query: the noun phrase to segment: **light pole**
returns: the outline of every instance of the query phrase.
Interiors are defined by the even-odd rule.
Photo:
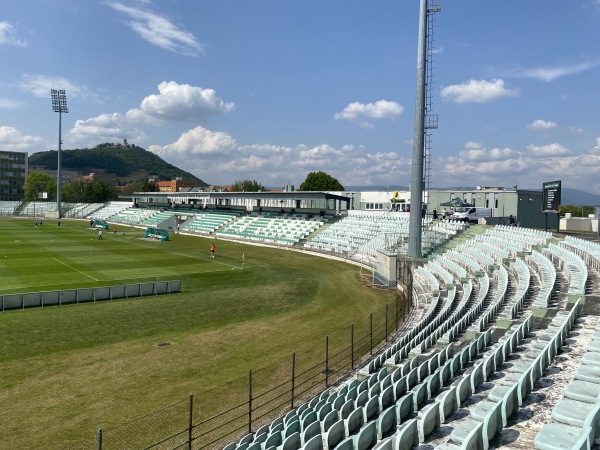
[[[61,219],[61,157],[62,135],[62,113],[68,113],[68,110],[65,90],[61,90],[51,89],[52,107],[54,112],[59,112],[59,126],[58,149],[57,174],[57,201],[58,219]]]

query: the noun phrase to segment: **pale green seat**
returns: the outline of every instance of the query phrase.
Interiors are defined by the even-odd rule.
[[[396,408],[393,406],[382,412],[379,416],[377,420],[377,439],[381,440],[387,437],[392,434],[395,430],[397,425],[397,413]]]
[[[474,418],[469,418],[456,426],[451,434],[452,441],[462,444],[469,436],[473,429],[479,424],[483,424],[482,432],[483,450],[489,449],[489,441],[498,433],[502,431],[501,403],[487,402],[492,405],[478,405],[472,412],[471,417],[481,417],[484,412],[483,420],[477,420]]]
[[[377,422],[373,421],[362,427],[354,438],[354,445],[353,450],[367,450],[373,448],[377,442],[377,430],[376,423]]]
[[[600,352],[600,337],[594,337],[594,339],[588,343],[587,348],[587,352]]]
[[[375,447],[373,447],[373,450],[394,450],[393,448],[394,442],[392,438],[387,438],[377,443]]]
[[[323,450],[323,439],[321,435],[320,434],[313,437],[306,442],[303,446],[303,450]]]
[[[534,443],[537,449],[544,450],[589,450],[591,447],[590,443],[591,427],[584,429],[572,427],[565,425],[553,423],[549,423],[544,425],[534,439]]]
[[[334,409],[326,415],[324,419],[321,421],[322,427],[323,432],[324,432],[328,431],[331,426],[339,420],[339,413],[338,411]]]
[[[483,437],[483,424],[479,423],[474,427],[472,429],[462,442],[457,445],[456,443],[444,443],[438,446],[436,446],[436,450],[479,450],[484,448]]]
[[[325,432],[324,437],[325,449],[332,449],[336,447],[345,437],[345,433],[344,420],[340,420],[335,423]]]
[[[344,420],[345,430],[346,436],[350,436],[357,433],[364,424],[365,423],[364,416],[363,407],[358,407],[349,415],[347,419]]]
[[[399,428],[397,433],[391,438],[395,440],[394,450],[413,450],[413,447],[417,447],[419,443],[417,421],[417,419],[410,419],[402,424]]]
[[[594,408],[595,404],[586,403],[564,398],[563,397],[555,406],[552,411],[552,417],[557,421],[564,424],[580,428],[582,428],[588,415]]]
[[[419,438],[419,442],[424,442],[426,437],[438,428],[440,427],[440,421],[439,404],[434,402],[426,406],[419,411],[417,419],[418,434]]]
[[[580,401],[588,403],[595,403],[600,395],[600,384],[593,383],[585,381],[575,380],[566,386],[565,391],[565,397],[569,398],[573,400]]]
[[[278,432],[271,433],[267,438],[261,446],[265,449],[275,446],[276,447],[282,445],[283,439],[282,440],[282,435],[280,431],[276,431]]]
[[[280,448],[280,450],[296,450],[300,449],[301,445],[301,440],[300,433],[296,432],[288,436],[284,439],[282,444]]]
[[[444,423],[446,418],[450,416],[458,407],[457,390],[457,386],[451,386],[445,391],[440,394],[436,397],[435,401],[439,406],[439,417],[440,423]]]
[[[400,422],[414,412],[414,404],[413,400],[412,393],[407,393],[398,400],[395,407],[397,412],[398,423],[402,423]]]
[[[600,352],[587,352],[583,355],[582,359],[582,363],[584,364],[596,366],[600,366]]]
[[[595,383],[600,383],[600,367],[596,366],[586,365],[582,365],[576,369],[575,374],[575,379]]]
[[[321,433],[321,426],[320,422],[314,422],[307,426],[303,431],[301,435],[301,440],[303,444],[315,436],[320,435]]]
[[[348,437],[338,444],[339,445],[334,448],[337,450],[354,450],[354,441],[352,437]]]

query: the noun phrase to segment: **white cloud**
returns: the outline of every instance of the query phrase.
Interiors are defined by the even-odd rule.
[[[373,126],[364,119],[380,120],[385,119],[392,120],[398,117],[403,113],[404,109],[399,103],[385,100],[380,100],[373,103],[366,103],[354,102],[349,104],[340,112],[334,115],[335,120],[348,120],[358,124],[360,126],[366,128],[370,128]]]
[[[208,182],[216,184],[227,184],[240,179],[255,179],[267,185],[282,185],[290,181],[300,183],[310,171],[322,170],[348,184],[391,183],[410,175],[410,160],[394,152],[367,152],[364,147],[349,145],[337,147],[326,144],[307,146],[302,144],[292,147],[263,144],[241,145],[229,134],[211,130],[198,126],[184,133],[173,143],[161,146],[152,145],[148,149],[173,164],[186,169]]]
[[[552,121],[545,121],[540,119],[536,119],[538,120],[535,120],[531,123],[526,125],[527,128],[531,130],[538,131],[544,131],[552,129],[557,127],[557,123],[556,123]]]
[[[50,99],[50,93],[51,89],[58,89],[65,90],[67,95],[67,100],[71,97],[77,97],[88,98],[93,96],[85,86],[77,84],[61,76],[38,75],[32,75],[24,74],[16,85],[22,90],[28,92],[37,97],[46,98]]]
[[[14,109],[19,107],[20,103],[11,99],[5,98],[0,98],[0,109]]]
[[[188,56],[197,56],[204,53],[204,49],[195,36],[191,33],[181,29],[175,25],[168,19],[150,10],[144,10],[137,8],[128,6],[121,3],[114,2],[107,4],[112,8],[129,16],[131,19],[128,23],[129,27],[143,39],[156,46],[176,53]]]
[[[222,132],[215,132],[199,126],[182,134],[174,143],[163,146],[151,145],[148,150],[161,156],[166,157],[170,155],[184,154],[188,156],[203,154],[219,153],[223,156],[231,154],[237,147],[237,143],[234,138],[227,134]]]
[[[573,134],[577,135],[581,135],[585,133],[585,130],[582,128],[573,126],[569,126],[568,125],[567,130]]]
[[[495,148],[488,150],[480,143],[471,141],[465,144],[465,148],[459,152],[459,159],[470,162],[493,160],[494,161],[506,159],[514,156],[516,152],[509,148]]]
[[[4,44],[9,45],[23,46],[27,46],[27,42],[23,39],[19,39],[16,35],[16,31],[14,26],[8,22],[4,21],[0,21],[0,45]]]
[[[441,91],[441,95],[444,100],[459,104],[466,103],[484,103],[497,100],[504,97],[513,96],[517,96],[519,92],[515,89],[510,89],[505,86],[505,82],[501,79],[495,79],[490,81],[484,80],[475,80],[471,79],[465,83],[444,87]]]
[[[533,78],[542,81],[550,82],[562,77],[580,73],[596,67],[599,64],[590,61],[586,61],[578,64],[552,67],[532,68],[518,68],[510,70],[505,75],[520,78]]]
[[[104,114],[85,120],[77,120],[74,126],[65,136],[66,144],[72,146],[94,147],[100,143],[107,142],[120,142],[126,138],[129,142],[134,143],[139,142],[145,139],[145,134],[142,130],[132,127],[120,113],[113,113],[111,114]]]
[[[37,151],[46,150],[46,142],[41,138],[33,136],[25,135],[16,128],[7,126],[0,126],[0,149],[11,151],[32,152]]]
[[[527,148],[531,154],[531,155],[541,157],[547,157],[567,155],[572,153],[568,149],[561,145],[557,143],[547,144],[549,145],[538,146],[531,144],[527,146]]]
[[[433,160],[433,169],[437,183],[433,186],[473,186],[480,185],[509,187],[515,184],[522,188],[540,189],[542,182],[557,177],[563,181],[563,185],[593,192],[600,192],[597,180],[600,169],[600,138],[597,138],[589,149],[579,154],[574,153],[558,143],[542,146],[529,145],[526,153],[510,149],[494,149],[487,151],[482,143],[468,142],[458,156],[440,157]]]
[[[234,103],[227,103],[217,97],[214,89],[205,89],[187,84],[179,84],[173,81],[161,82],[158,86],[159,94],[152,94],[143,99],[139,108],[128,111],[127,118],[131,121],[150,121],[154,120],[167,121],[200,122],[204,122],[213,117],[232,111],[235,107]]]

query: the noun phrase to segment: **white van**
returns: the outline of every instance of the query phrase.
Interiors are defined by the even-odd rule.
[[[480,218],[486,218],[492,216],[492,208],[476,207],[462,207],[456,209],[451,219],[456,221],[473,222],[477,223]]]

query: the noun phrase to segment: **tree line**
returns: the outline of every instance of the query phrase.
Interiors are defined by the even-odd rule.
[[[63,185],[61,189],[61,201],[67,203],[102,203],[118,199],[118,193],[153,192],[157,190],[156,184],[149,182],[133,182],[120,191],[104,182],[87,179],[79,179]],[[24,184],[24,191],[25,201],[31,202],[42,199],[50,201],[56,201],[57,188],[56,181],[48,174],[40,172],[32,172],[27,175]],[[324,172],[311,172],[300,186],[300,191],[344,191],[344,187],[334,178]],[[255,180],[243,180],[234,182],[232,186],[232,192],[254,192],[267,191],[262,183]]]

